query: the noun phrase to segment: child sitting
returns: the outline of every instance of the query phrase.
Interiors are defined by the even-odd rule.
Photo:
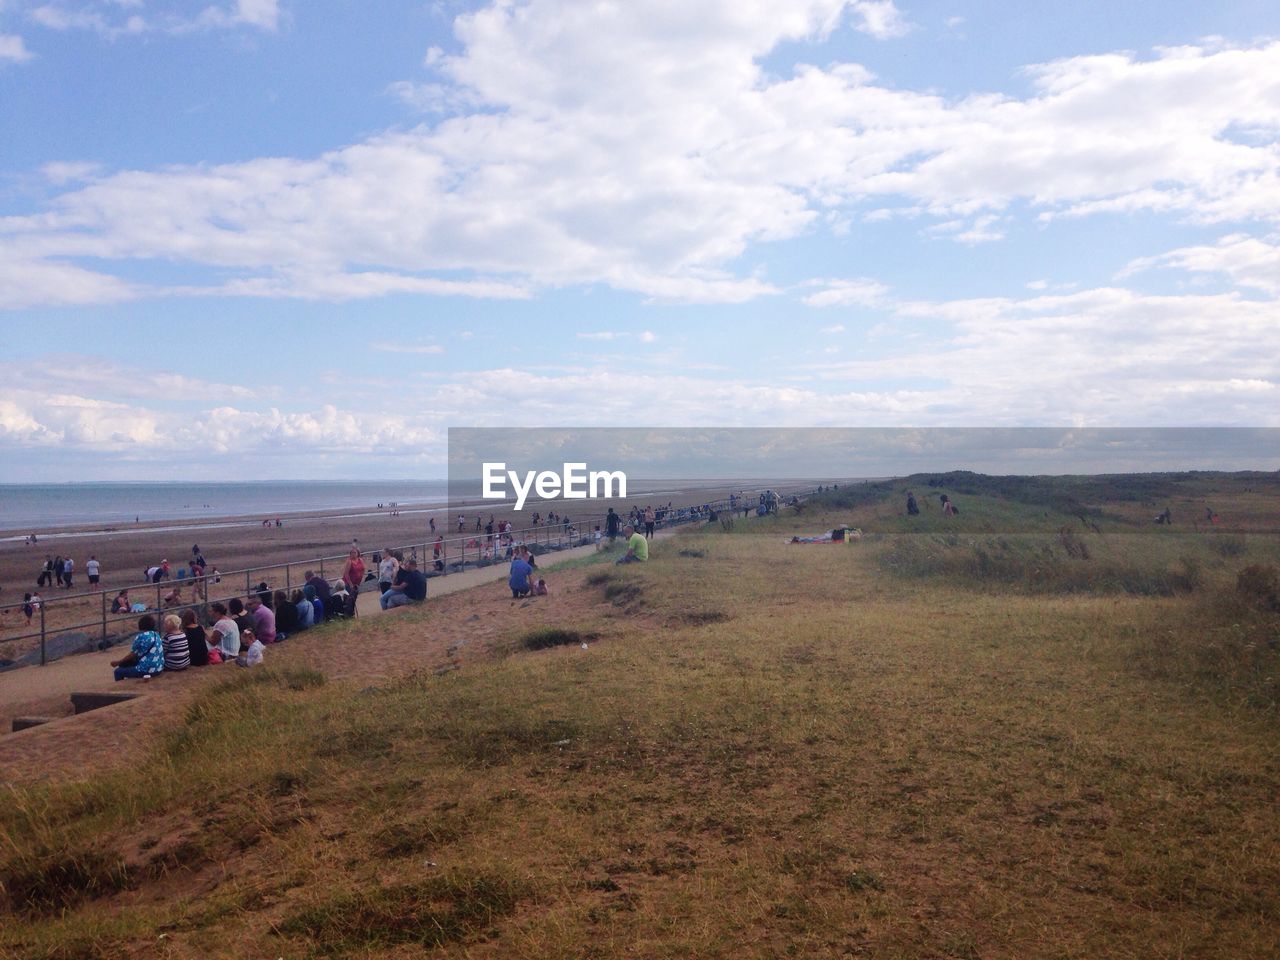
[[[539,578],[533,588],[532,593],[536,596],[547,596],[549,592],[544,578]]]
[[[249,667],[261,664],[264,658],[264,646],[256,637],[253,630],[247,628],[242,631],[240,653],[236,658],[236,665],[243,667]]]

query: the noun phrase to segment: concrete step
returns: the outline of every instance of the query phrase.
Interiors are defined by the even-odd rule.
[[[24,717],[14,717],[11,722],[11,732],[16,732],[47,723],[57,718],[49,717],[28,716]]]
[[[76,715],[135,699],[141,695],[132,693],[76,692],[69,694]]]

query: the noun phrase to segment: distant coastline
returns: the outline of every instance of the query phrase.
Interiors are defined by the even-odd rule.
[[[20,541],[35,532],[40,539],[60,540],[87,534],[121,535],[182,530],[213,530],[255,525],[265,518],[281,518],[294,523],[375,518],[385,514],[387,505],[394,503],[401,514],[410,515],[445,511],[450,505],[447,480],[252,481],[217,483],[174,481],[98,481],[22,484],[0,483],[0,541]],[[683,479],[639,480],[630,492],[635,497],[669,495],[684,490],[759,482],[751,478]],[[454,500],[454,506],[478,504],[478,485],[474,495]]]

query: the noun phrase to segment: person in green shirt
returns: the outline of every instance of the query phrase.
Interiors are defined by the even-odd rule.
[[[638,532],[634,526],[629,524],[624,527],[624,532],[628,538],[628,548],[626,554],[617,560],[616,564],[620,564],[636,562],[646,562],[648,558],[648,543],[644,536]]]

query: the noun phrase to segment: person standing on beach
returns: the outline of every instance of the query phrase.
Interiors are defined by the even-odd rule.
[[[95,555],[91,555],[90,559],[86,562],[86,572],[90,586],[97,586],[100,581],[100,564]]]
[[[63,578],[65,588],[70,589],[73,585],[74,570],[75,566],[74,561],[71,557],[67,557],[64,561],[63,568]]]
[[[620,523],[620,519],[611,506],[607,512],[605,528],[605,533],[611,543],[615,542],[619,533]]]
[[[650,505],[645,508],[644,515],[644,535],[647,540],[654,536],[655,528],[655,512],[653,507]]]

